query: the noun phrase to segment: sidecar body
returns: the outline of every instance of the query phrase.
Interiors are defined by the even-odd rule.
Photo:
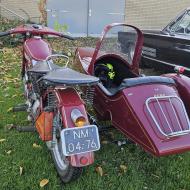
[[[189,102],[190,94],[190,79],[178,73],[170,74],[162,76],[145,76],[140,74],[139,69],[139,62],[142,52],[143,36],[141,31],[137,28],[130,25],[117,23],[106,26],[95,48],[87,47],[78,48],[75,55],[74,64],[81,71],[87,74],[99,77],[101,82],[95,88],[93,106],[96,111],[98,118],[102,120],[111,120],[112,125],[124,134],[128,138],[142,147],[146,151],[156,156],[162,156],[179,153],[190,150],[190,124],[189,120],[190,114],[190,106]]]

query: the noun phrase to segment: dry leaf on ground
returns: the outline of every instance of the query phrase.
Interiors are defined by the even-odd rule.
[[[39,145],[35,143],[33,144],[33,148],[41,148],[41,145]]]
[[[101,144],[108,144],[109,142],[105,140],[101,141]]]
[[[6,141],[6,139],[0,139],[0,143]]]
[[[98,166],[97,168],[96,166],[96,171],[102,178],[103,174],[103,170],[102,167]]]
[[[40,186],[41,187],[43,187],[49,183],[49,180],[47,179],[43,179],[42,181],[41,179]]]
[[[14,109],[12,107],[8,109],[7,112],[10,112]]]
[[[12,150],[10,150],[6,152],[7,154],[11,154]]]
[[[120,165],[120,169],[125,173],[127,172],[127,166],[125,165]]]
[[[19,169],[20,177],[23,173],[23,167],[20,166]]]

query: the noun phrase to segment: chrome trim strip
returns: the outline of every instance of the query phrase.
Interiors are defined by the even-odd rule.
[[[163,61],[161,61],[157,59],[152,58],[142,55],[143,58],[149,59],[153,61],[159,62],[166,65],[174,67],[179,66],[181,65],[177,65],[173,64]],[[190,68],[188,68],[184,66],[182,66],[185,70],[190,71]]]
[[[190,133],[190,122],[184,105],[182,100],[177,96],[158,96],[154,97],[148,97],[145,103],[147,109],[149,113],[157,128],[161,134],[168,138],[185,135]],[[169,100],[169,102],[171,106],[179,126],[179,130],[173,129],[169,123],[167,118],[165,114],[159,101],[160,100]],[[153,99],[154,102],[154,99],[157,103],[162,113],[163,117],[165,120],[167,124],[167,125],[171,132],[170,133],[166,133],[161,127],[155,117],[149,105]],[[182,107],[183,112],[186,120],[187,125],[186,129],[183,129],[180,123],[179,124],[179,119],[177,115],[176,110],[174,110],[172,101],[170,100],[173,99],[177,99],[181,105]]]

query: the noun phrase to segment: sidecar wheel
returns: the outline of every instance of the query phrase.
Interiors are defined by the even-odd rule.
[[[82,168],[79,168],[71,166],[69,162],[65,156],[63,154],[61,144],[61,140],[59,139],[57,139],[57,142],[55,146],[51,149],[51,153],[53,158],[56,169],[60,177],[63,182],[64,183],[68,183],[68,182],[76,180],[81,174],[82,172]]]

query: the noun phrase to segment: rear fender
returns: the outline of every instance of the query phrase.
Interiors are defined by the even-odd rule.
[[[190,106],[189,102],[190,98],[190,78],[186,76],[182,75],[174,74],[165,74],[167,75],[163,75],[174,79],[176,84],[176,87],[180,96],[183,101],[186,108],[186,110],[188,114],[189,118],[190,116]]]
[[[62,116],[63,126],[66,128],[71,128],[75,127],[75,126],[71,118],[71,111],[74,109],[78,109],[83,114],[86,119],[87,123],[89,123],[88,118],[85,107],[84,102],[80,97],[76,90],[72,88],[66,88],[68,89],[58,90],[57,92],[59,104],[60,112]],[[93,152],[89,152],[89,153],[80,154],[71,156],[67,159],[69,159],[72,166],[77,167],[81,167],[89,165],[93,163],[94,161],[94,154]],[[81,164],[80,161],[82,157],[83,157],[87,158],[88,162],[84,165]]]

